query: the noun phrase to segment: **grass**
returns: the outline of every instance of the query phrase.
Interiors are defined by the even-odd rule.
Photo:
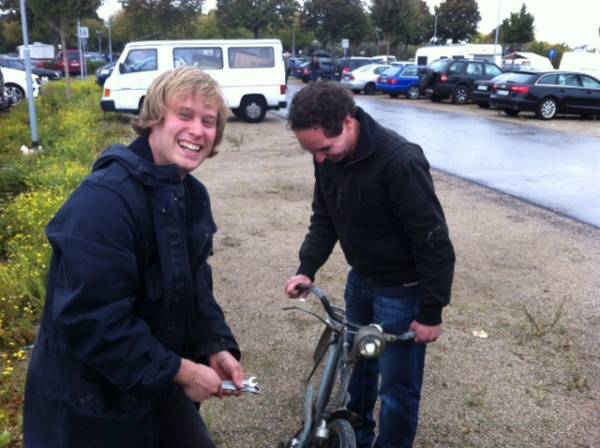
[[[21,145],[29,146],[31,141],[27,103],[22,103],[7,114],[0,115],[0,214],[0,448],[21,446],[22,407],[25,378],[30,346],[34,340],[37,324],[41,318],[46,288],[46,279],[51,251],[44,233],[44,228],[66,199],[87,174],[98,153],[108,144],[127,139],[123,124],[118,117],[105,115],[99,107],[100,89],[91,79],[87,81],[73,80],[73,99],[67,103],[65,81],[51,82],[44,87],[42,96],[36,100],[39,133],[43,150],[33,155],[22,155]]]

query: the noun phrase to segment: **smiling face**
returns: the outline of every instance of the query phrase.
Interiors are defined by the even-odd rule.
[[[315,161],[320,164],[328,160],[335,162],[339,162],[353,154],[358,140],[359,123],[355,119],[349,116],[344,119],[342,131],[340,135],[333,137],[327,137],[322,127],[298,130],[294,131],[295,136],[303,149],[309,152],[313,155]]]
[[[149,141],[155,163],[159,165],[176,165],[182,177],[196,169],[209,155],[213,149],[217,135],[217,125],[219,113],[219,107],[206,104],[195,96],[187,96],[184,100],[174,101],[168,105],[165,111],[163,120],[151,128]]]

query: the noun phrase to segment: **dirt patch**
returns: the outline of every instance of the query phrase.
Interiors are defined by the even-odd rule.
[[[458,257],[452,303],[444,314],[444,337],[429,348],[417,447],[532,447],[600,447],[600,434],[597,429],[600,412],[600,316],[598,303],[600,255],[600,231],[510,197],[435,171],[436,188],[443,203]],[[283,283],[297,268],[297,253],[307,229],[313,180],[311,157],[301,150],[282,120],[270,114],[260,126],[230,120],[219,156],[204,163],[196,174],[209,188],[218,229],[213,259],[216,294],[241,345],[246,373],[257,376],[264,390],[261,395],[205,402],[202,409],[221,447],[272,447],[299,429],[304,379],[309,372],[312,350],[321,330],[319,322],[305,315],[281,310],[292,302],[283,295]],[[341,299],[347,267],[338,248],[316,279],[320,287]],[[483,330],[490,335],[486,340],[473,336],[473,330]],[[317,303],[308,302],[306,306],[320,312]]]

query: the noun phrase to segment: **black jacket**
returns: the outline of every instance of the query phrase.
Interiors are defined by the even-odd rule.
[[[360,136],[354,154],[340,162],[326,161],[322,164],[315,163],[315,184],[310,227],[300,251],[300,266],[297,272],[313,279],[318,269],[324,264],[338,239],[348,263],[360,273],[368,277],[378,286],[393,286],[418,281],[427,294],[417,321],[431,325],[441,323],[441,308],[449,303],[453,276],[455,257],[441,205],[436,197],[428,163],[421,148],[377,123],[359,107],[356,116],[360,123]]]
[[[26,448],[81,447],[152,447],[158,442],[157,404],[172,383],[183,357],[202,362],[209,354],[228,349],[239,359],[237,344],[212,293],[212,275],[207,260],[212,250],[212,238],[216,228],[211,212],[207,191],[201,183],[189,175],[181,180],[176,166],[154,166],[147,138],[139,138],[128,148],[121,146],[112,147],[99,158],[92,173],[73,194],[49,224],[46,231],[53,251],[43,320],[29,366],[24,409],[24,438]]]

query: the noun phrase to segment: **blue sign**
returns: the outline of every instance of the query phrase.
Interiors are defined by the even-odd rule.
[[[557,52],[555,48],[552,48],[549,52],[548,56],[551,61],[557,57]]]

